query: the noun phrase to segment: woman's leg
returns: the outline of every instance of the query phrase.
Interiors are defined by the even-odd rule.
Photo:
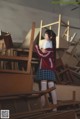
[[[47,89],[47,81],[46,80],[42,80],[41,83],[41,91],[43,91]],[[41,103],[44,108],[45,105],[45,96],[41,96]]]
[[[51,92],[51,93],[53,104],[57,104],[57,98],[56,91],[54,90],[52,91]],[[48,84],[49,89],[50,88],[55,86],[53,85],[55,85],[53,81],[49,81]],[[53,110],[53,111],[57,111],[57,108],[56,108],[54,109]]]

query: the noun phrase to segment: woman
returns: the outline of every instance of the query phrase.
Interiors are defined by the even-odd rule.
[[[40,60],[40,64],[39,69],[37,72],[36,79],[40,81],[41,81],[41,91],[46,90],[47,88],[47,84],[49,88],[54,87],[55,84],[54,83],[56,79],[55,78],[55,68],[56,52],[56,34],[51,30],[46,30],[45,33],[45,39],[43,44],[41,48],[41,49],[37,46],[39,45],[35,45],[35,50],[38,55]],[[54,90],[52,91],[51,92],[52,100],[53,104],[57,104],[57,100],[56,91]],[[45,98],[43,95],[41,98],[42,105],[44,108],[45,104]],[[56,109],[56,108],[52,110],[54,111],[58,110]]]

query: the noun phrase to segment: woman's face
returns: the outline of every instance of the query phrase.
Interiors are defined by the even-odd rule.
[[[45,33],[45,36],[44,36],[46,40],[49,40],[49,37],[47,33]]]

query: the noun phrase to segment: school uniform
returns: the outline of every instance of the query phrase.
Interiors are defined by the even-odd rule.
[[[46,41],[46,39],[42,47],[42,48],[47,50],[47,52],[45,53],[42,52],[41,49],[40,50],[38,46],[34,48],[36,49],[35,50],[40,60],[40,63],[39,68],[36,74],[36,80],[40,81],[41,83],[41,91],[47,90],[47,85],[49,89],[50,88],[55,86],[55,84],[54,83],[56,79],[55,76],[55,70],[54,55],[54,48],[52,48],[52,41]],[[53,104],[57,104],[57,97],[56,92],[54,89],[52,92],[51,90],[52,102]],[[41,103],[44,108],[45,105],[45,101],[46,103],[45,98],[45,96],[43,96],[45,95],[41,96]],[[57,108],[54,108],[53,111],[57,111]]]
[[[49,41],[45,40],[45,42],[42,47],[42,48],[47,50],[47,52],[45,53],[42,52],[40,48],[39,50],[39,47],[35,47],[35,50],[40,60],[40,63],[39,68],[36,74],[36,79],[38,80],[42,80],[55,81],[55,71],[54,56],[54,51],[52,47],[52,41]]]

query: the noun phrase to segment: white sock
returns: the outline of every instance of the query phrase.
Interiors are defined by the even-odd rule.
[[[41,91],[43,91],[47,89],[47,81],[41,81]],[[45,106],[45,96],[41,96],[41,102],[42,106]]]
[[[53,104],[57,104],[57,98],[56,91],[54,90],[52,91],[51,92],[51,93]],[[48,86],[49,88],[54,87],[54,83],[55,82],[51,81],[49,83],[48,81]],[[54,108],[53,111],[57,111],[57,108]]]

